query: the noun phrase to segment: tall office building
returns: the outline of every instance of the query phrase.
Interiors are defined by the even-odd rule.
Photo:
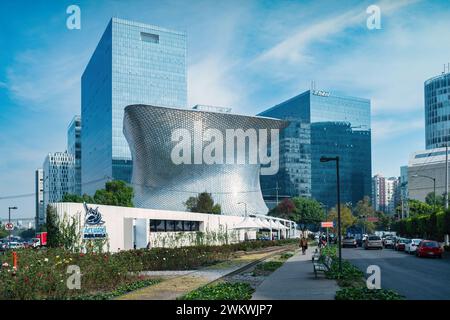
[[[43,166],[43,180],[44,210],[49,203],[57,202],[61,200],[66,193],[74,194],[75,190],[75,158],[72,154],[65,152],[56,152],[54,153],[49,153],[45,159]],[[45,219],[45,212],[44,214],[44,221]]]
[[[97,189],[103,188],[106,180],[113,178],[130,182],[132,167],[130,150],[123,134],[123,123],[124,107],[133,104],[145,104],[159,106],[185,108],[187,104],[186,63],[186,33],[173,31],[158,27],[121,19],[113,18],[108,25],[82,76],[81,95],[83,129],[82,138],[82,191],[91,194]]]
[[[445,73],[425,81],[424,87],[425,95],[425,125],[426,145],[426,149],[431,149],[445,147],[446,143],[450,143],[450,72]]]
[[[75,194],[81,195],[81,129],[82,131],[81,124],[81,117],[77,115],[72,120],[69,125],[67,135],[67,148],[68,152],[74,156],[75,162]]]
[[[258,115],[283,119],[291,121],[290,126],[281,133],[280,148],[280,170],[276,176],[261,176],[261,182],[262,188],[265,195],[269,194],[273,196],[273,190],[278,186],[278,194],[291,197],[298,196],[310,196],[321,202],[328,210],[336,205],[336,171],[334,162],[323,163],[319,161],[322,156],[340,156],[340,162],[341,202],[354,205],[365,196],[371,196],[371,139],[370,116],[370,100],[359,98],[342,96],[323,91],[310,90],[268,109]]]
[[[35,223],[36,227],[37,227],[45,223],[44,197],[44,174],[43,169],[37,169],[35,172],[35,211],[36,209],[35,218]]]
[[[399,202],[400,192],[399,185],[399,179],[395,177],[386,178],[379,174],[376,174],[372,179],[372,204],[373,208],[377,211],[381,211],[387,214],[395,214],[395,210]]]

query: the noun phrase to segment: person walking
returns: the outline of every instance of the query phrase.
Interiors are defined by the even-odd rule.
[[[308,247],[308,243],[307,239],[303,236],[300,241],[300,246],[302,249],[302,253],[304,256]]]

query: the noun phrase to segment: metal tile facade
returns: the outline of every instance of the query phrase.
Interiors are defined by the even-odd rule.
[[[268,118],[238,115],[229,113],[209,112],[194,110],[159,107],[144,105],[132,105],[125,108],[124,123],[124,134],[129,144],[133,161],[133,169],[132,184],[135,191],[135,203],[136,207],[182,211],[186,210],[184,203],[189,197],[205,191],[211,193],[214,200],[221,205],[223,214],[234,215],[245,214],[245,206],[239,202],[247,203],[247,213],[267,214],[268,209],[264,202],[260,187],[260,170],[259,157],[256,164],[224,164],[174,164],[171,158],[171,153],[176,143],[171,140],[173,130],[181,128],[194,133],[194,123],[198,121],[203,123],[201,135],[209,128],[218,129],[225,138],[226,129],[280,129],[287,126],[289,122]],[[246,147],[246,159],[248,159],[248,151]]]

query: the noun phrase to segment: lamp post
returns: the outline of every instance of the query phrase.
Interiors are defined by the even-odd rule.
[[[320,158],[320,162],[326,162],[335,161],[336,163],[336,168],[337,190],[337,201],[338,223],[338,246],[339,266],[339,273],[342,273],[342,263],[341,232],[341,216],[340,195],[340,186],[339,165],[339,156],[333,157],[326,157],[323,156]]]
[[[236,204],[244,204],[245,208],[245,217],[247,217],[247,203],[243,202],[239,202]]]
[[[11,207],[8,207],[8,223],[11,223],[11,210],[15,210],[19,209],[15,206]],[[10,248],[11,236],[11,234],[12,230],[9,230],[8,244],[8,248]]]
[[[412,175],[412,177],[420,177],[429,179],[433,180],[433,211],[436,212],[436,178],[430,176],[422,175],[414,174],[416,175]]]

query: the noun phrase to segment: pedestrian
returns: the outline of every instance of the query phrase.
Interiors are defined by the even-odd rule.
[[[300,246],[302,249],[302,253],[304,256],[308,247],[308,243],[307,239],[303,236],[300,241]]]

